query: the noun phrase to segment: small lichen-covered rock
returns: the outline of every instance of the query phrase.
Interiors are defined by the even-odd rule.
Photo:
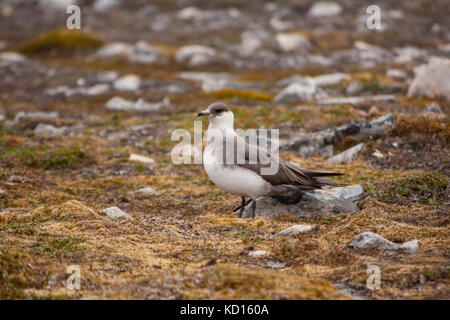
[[[122,218],[131,219],[131,216],[119,208],[115,206],[114,206],[112,207],[111,207],[101,210],[101,213],[103,213],[112,218]]]
[[[184,46],[177,51],[174,59],[178,62],[182,62],[186,63],[191,66],[205,65],[215,60],[217,52],[214,48],[209,47],[201,45],[187,45],[189,46]]]
[[[116,90],[123,91],[133,91],[139,89],[141,82],[140,78],[136,75],[126,75],[114,81],[113,85]]]
[[[432,98],[443,98],[450,101],[450,83],[449,79],[450,71],[450,59],[433,57],[425,67],[419,69],[417,74],[410,86],[408,92],[408,96],[422,96]]]
[[[313,227],[309,225],[294,225],[272,236],[272,237],[287,236],[292,236],[299,233],[306,232],[312,230]]]
[[[309,217],[331,213],[340,213],[359,212],[360,210],[354,201],[340,197],[333,189],[327,190],[321,189],[304,193],[303,197],[298,203],[289,205],[283,204],[270,197],[263,197],[256,199],[256,210],[255,215],[260,216],[276,217],[282,214],[288,214],[300,217]],[[250,217],[251,210],[251,204],[247,204],[243,213],[243,217]]]
[[[334,163],[348,163],[353,161],[364,148],[365,144],[364,143],[360,143],[355,146],[348,149],[326,160],[329,162]]]
[[[413,240],[400,244],[394,243],[373,232],[364,232],[351,241],[348,246],[352,248],[359,249],[368,249],[375,248],[382,251],[404,251],[409,253],[413,253],[417,250],[418,246],[418,240]]]
[[[304,77],[303,83],[297,82],[291,84],[280,92],[275,98],[275,103],[282,104],[288,104],[298,102],[305,102],[323,98],[327,96],[325,92],[321,89],[316,86],[313,80]]]

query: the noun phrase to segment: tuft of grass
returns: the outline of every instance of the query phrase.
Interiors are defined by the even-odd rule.
[[[252,100],[269,101],[273,101],[273,94],[256,91],[248,90],[226,89],[221,89],[221,90],[213,92],[206,93],[206,95],[214,97],[215,99],[224,100],[229,100],[234,98],[238,98],[244,100]]]
[[[99,48],[104,42],[96,35],[92,33],[77,30],[57,29],[44,34],[43,34],[32,40],[22,45],[18,49],[18,51],[24,54],[28,54],[28,55],[60,52],[69,53],[81,50],[87,50]]]
[[[11,254],[5,251],[0,251],[0,299],[24,299],[25,295],[23,289],[27,287],[28,277],[30,273],[29,267],[22,261],[25,255],[24,253]]]
[[[47,170],[52,169],[74,168],[84,159],[88,158],[88,154],[78,145],[73,145],[69,146],[65,146],[54,148],[48,146],[32,147],[27,146],[12,149],[8,151],[9,156],[20,160],[23,164],[33,168],[39,168]],[[8,154],[4,157],[8,158]]]
[[[420,174],[414,174],[404,178],[399,178],[393,179],[391,183],[380,185],[378,191],[373,192],[376,198],[383,202],[392,203],[406,203],[411,201],[434,205],[439,203],[448,197],[449,178],[447,175],[439,173],[424,173]]]
[[[55,253],[78,252],[84,251],[85,250],[78,245],[86,241],[85,239],[79,236],[72,236],[64,238],[53,237],[47,233],[40,233],[38,239],[38,240],[43,242],[41,248],[45,252],[49,252],[53,254]]]

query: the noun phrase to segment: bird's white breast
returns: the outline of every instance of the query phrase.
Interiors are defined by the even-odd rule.
[[[203,156],[203,164],[208,176],[216,186],[224,190],[233,194],[256,198],[265,195],[270,189],[270,184],[253,171],[234,165],[229,166],[222,164],[218,161],[216,161],[214,153],[214,144],[209,144],[205,149]]]

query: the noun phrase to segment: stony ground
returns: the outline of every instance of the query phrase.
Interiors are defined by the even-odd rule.
[[[346,299],[449,299],[449,217],[450,129],[448,121],[450,107],[448,90],[450,72],[431,94],[409,88],[419,68],[435,57],[450,58],[449,2],[445,1],[377,1],[381,8],[384,31],[367,30],[365,8],[373,2],[345,0],[327,9],[330,17],[310,10],[314,1],[151,1],[124,1],[116,7],[86,0],[79,2],[82,13],[82,31],[64,30],[66,15],[53,1],[5,1],[0,2],[0,161],[0,299],[127,299]],[[218,99],[228,103],[237,116],[236,128],[278,128],[284,142],[304,134],[353,123],[364,123],[389,113],[397,116],[394,126],[375,136],[358,137],[353,135],[332,142],[327,151],[304,155],[283,149],[281,157],[310,169],[339,171],[347,174],[335,182],[342,186],[360,184],[366,191],[358,212],[340,214],[326,213],[307,218],[288,215],[240,219],[232,212],[241,200],[214,187],[200,165],[174,165],[169,154],[178,141],[171,141],[171,132],[179,127],[192,131],[196,112]],[[420,245],[414,253],[352,248],[347,245],[362,232],[374,232],[395,243],[417,239]],[[326,159],[363,141],[364,149],[349,163],[332,163]],[[80,265],[82,290],[73,291],[66,289],[67,266]],[[381,289],[366,289],[367,268],[371,263],[381,267]],[[314,226],[310,231],[289,236],[270,237],[284,229],[299,224]],[[131,217],[113,218],[99,211],[116,205]],[[357,102],[320,103],[323,99],[347,96],[364,98]],[[152,159],[149,163],[129,160],[133,153]],[[294,82],[294,95],[281,93]],[[378,95],[393,95],[387,99],[373,100]],[[263,249],[264,255],[248,255]],[[179,48],[196,43],[199,47]],[[135,191],[147,187],[147,193]]]

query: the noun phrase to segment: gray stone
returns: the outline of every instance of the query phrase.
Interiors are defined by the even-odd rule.
[[[348,200],[355,202],[356,202],[362,199],[364,195],[364,189],[360,186],[362,185],[351,185],[353,186],[341,187],[337,187],[330,190],[332,192],[338,197],[343,199]]]
[[[290,104],[296,102],[306,102],[326,97],[326,93],[315,85],[314,81],[305,78],[303,83],[297,82],[291,84],[280,92],[274,99],[275,103],[282,104]]]
[[[0,55],[0,63],[9,64],[19,63],[23,63],[27,61],[28,60],[24,55],[14,52],[1,52]]]
[[[130,161],[135,161],[147,164],[154,164],[154,159],[144,156],[136,154],[131,154],[129,158]]]
[[[394,51],[396,55],[394,62],[399,64],[411,62],[417,60],[424,60],[428,57],[428,53],[425,50],[413,47],[404,47],[402,48],[395,48]]]
[[[29,112],[19,111],[15,116],[14,121],[16,122],[24,120],[35,120],[42,119],[40,120],[58,119],[60,116],[58,112],[47,112],[41,111]]]
[[[280,33],[275,36],[275,39],[278,47],[282,50],[286,52],[299,51],[306,51],[311,48],[311,44],[309,40],[301,34],[297,33]]]
[[[105,13],[115,8],[120,5],[120,0],[96,0],[93,5],[93,10],[97,13]]]
[[[35,136],[42,137],[52,137],[66,135],[85,129],[85,126],[83,125],[68,126],[56,127],[50,124],[47,124],[41,123],[35,128],[34,132]]]
[[[402,251],[410,253],[414,253],[418,247],[418,240],[413,240],[400,244],[394,243],[373,232],[364,232],[356,237],[356,238],[349,243],[349,247],[357,249],[368,249],[375,248],[382,251]]]
[[[136,75],[126,75],[114,81],[113,86],[116,90],[123,91],[134,91],[140,88],[141,82],[140,78]]]
[[[386,76],[391,78],[396,79],[403,80],[407,78],[407,75],[405,71],[398,69],[388,69],[386,72]]]
[[[97,73],[96,78],[96,80],[99,82],[112,82],[118,79],[119,75],[118,72],[114,71],[104,71]]]
[[[333,213],[340,213],[359,212],[359,209],[353,201],[338,197],[333,189],[329,190],[320,189],[312,191],[306,192],[298,203],[289,205],[282,204],[270,197],[261,197],[256,200],[257,203],[255,215],[260,216],[276,217],[282,214],[288,214],[300,217],[311,217],[324,214]],[[251,212],[251,204],[249,204],[244,208],[243,217],[249,217]]]
[[[269,33],[259,30],[257,31],[249,30],[241,33],[241,42],[239,50],[240,54],[244,56],[249,56],[254,54],[258,50],[262,48],[269,37]]]
[[[256,257],[267,255],[267,251],[265,250],[254,250],[256,251],[252,251],[248,253],[249,256]]]
[[[141,188],[135,191],[135,193],[147,194],[151,194],[155,193],[155,190],[153,188],[147,187],[143,187],[145,188]]]
[[[170,101],[167,97],[161,102],[154,103],[150,103],[140,98],[135,102],[124,99],[120,97],[112,97],[105,105],[106,110],[113,110],[131,112],[146,112],[157,111],[170,106]]]
[[[425,67],[421,68],[411,84],[408,91],[408,96],[421,96],[433,98],[445,98],[446,100],[450,100],[450,83],[449,79],[450,71],[450,59],[433,57]]]
[[[364,148],[365,144],[364,143],[360,143],[355,146],[348,149],[326,160],[329,162],[334,163],[349,163],[353,161],[357,156]]]
[[[373,95],[375,96],[355,97],[343,97],[324,99],[317,102],[317,105],[321,106],[328,105],[338,105],[347,104],[356,105],[370,101],[374,101],[393,102],[395,101],[395,96],[393,95]]]
[[[0,113],[0,122],[4,121],[5,119],[6,121],[6,116],[5,115]]]
[[[112,207],[111,207],[101,210],[101,213],[103,213],[112,218],[124,218],[129,219],[133,218],[130,215],[123,211],[119,208],[115,206],[114,206]]]
[[[246,90],[250,89],[254,89],[258,87],[258,85],[254,83],[250,82],[246,82],[236,81],[224,79],[209,79],[202,82],[202,90],[205,92],[209,92],[218,91],[225,88],[232,89]]]
[[[276,83],[279,85],[284,85],[282,86],[293,84],[293,83],[308,84],[311,82],[315,85],[320,87],[325,86],[332,86],[340,83],[341,81],[349,79],[351,77],[347,74],[341,73],[332,73],[330,74],[326,74],[313,77],[305,77],[297,75],[288,78],[282,79]]]
[[[130,62],[135,63],[151,64],[158,62],[167,62],[168,58],[162,51],[157,48],[152,46],[148,43],[144,41],[138,41],[135,45],[131,53],[128,58]]]
[[[308,15],[318,18],[319,17],[329,17],[338,15],[342,12],[342,8],[341,5],[335,2],[327,1],[318,1],[320,2],[315,2],[308,12]]]
[[[216,60],[217,51],[213,48],[201,45],[189,45],[181,47],[176,53],[175,58],[176,62],[181,62],[186,63],[191,66],[195,66],[204,65]]]
[[[362,91],[363,90],[363,86],[361,85],[359,81],[355,80],[348,85],[346,89],[346,93],[349,95],[353,95],[358,93]]]
[[[426,107],[424,111],[427,112],[439,113],[443,113],[442,109],[440,107],[437,103],[432,103],[430,104]]]
[[[358,123],[341,126],[314,133],[297,135],[287,141],[280,144],[281,148],[290,151],[296,152],[302,156],[307,157],[315,155],[322,156],[332,156],[335,144],[341,141],[345,136],[354,136],[361,139],[367,137],[381,135],[394,126],[396,119],[395,114],[388,114],[366,123],[358,124]]]
[[[133,46],[129,44],[121,42],[114,42],[101,47],[94,55],[94,57],[101,58],[127,58],[131,53],[133,49]]]
[[[232,79],[232,75],[230,73],[218,72],[182,72],[177,75],[181,78],[181,79],[194,81],[203,82],[209,80],[223,80],[221,79],[227,80]]]
[[[292,236],[296,234],[306,232],[312,230],[313,227],[308,225],[295,225],[293,226],[288,228],[272,236],[272,237],[287,236]]]

